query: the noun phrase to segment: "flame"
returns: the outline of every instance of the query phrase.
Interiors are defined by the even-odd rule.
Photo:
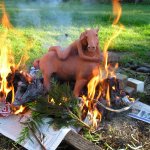
[[[13,27],[9,20],[9,17],[7,13],[5,8],[5,4],[3,3],[0,4],[0,5],[2,12],[3,16],[2,14],[1,24],[4,25],[2,26],[8,29],[12,28]]]
[[[114,85],[112,88],[114,91],[116,89]]]
[[[118,30],[115,31],[107,42],[105,42],[103,52],[103,66],[100,66],[99,69],[99,73],[98,75],[93,77],[89,82],[87,86],[88,90],[88,96],[82,96],[83,100],[81,107],[80,107],[83,113],[85,113],[85,109],[84,111],[85,105],[88,110],[87,115],[89,115],[92,123],[93,128],[97,128],[99,120],[100,122],[101,120],[102,115],[99,111],[96,106],[96,102],[97,102],[99,98],[101,98],[105,99],[107,106],[111,106],[111,102],[110,89],[115,90],[116,89],[115,85],[114,87],[110,87],[109,82],[108,80],[111,78],[115,78],[116,76],[115,72],[118,67],[118,64],[116,64],[113,68],[112,66],[108,64],[108,49],[113,40],[121,33],[122,29],[124,29],[124,26],[120,24],[117,29],[116,27],[115,26],[117,25],[121,16],[122,12],[122,10],[119,0],[113,0],[113,11],[114,19],[112,25],[114,26],[111,26]]]
[[[97,109],[96,107],[93,112],[93,122],[92,120],[93,124],[93,127],[96,128],[97,128],[98,124],[98,120],[100,122],[101,121],[101,117],[102,115],[101,114]]]
[[[48,103],[55,104],[55,102],[53,98],[50,99],[48,96]]]
[[[94,76],[96,77],[93,77],[90,81],[87,86],[88,88],[88,97],[92,99],[94,98],[96,92],[96,88],[99,82],[100,78],[99,76]]]
[[[16,67],[13,60],[14,60],[11,49],[11,45],[10,42],[7,37],[9,30],[13,28],[13,27],[9,20],[9,17],[6,11],[4,3],[2,3],[0,4],[0,8],[2,11],[2,16],[1,23],[4,28],[4,33],[1,33],[0,40],[0,72],[0,92],[2,96],[0,97],[0,101],[6,101],[7,96],[10,91],[12,92],[12,98],[11,103],[15,102],[14,101],[14,89],[13,85],[9,85],[8,87],[8,83],[7,78],[8,74],[14,72],[10,69],[13,67],[14,68]],[[19,110],[18,110],[13,114],[18,114],[24,110],[26,108],[22,106],[20,106]]]
[[[18,69],[20,65],[24,65],[26,61],[27,61],[29,57],[28,58],[27,52],[32,46],[33,45],[31,40],[29,41],[27,41],[27,46],[23,51],[25,52],[25,56],[24,53],[20,60],[18,64],[16,65],[15,66],[14,59],[11,49],[11,45],[10,42],[7,37],[8,33],[10,30],[16,34],[21,36],[23,35],[12,27],[14,26],[10,23],[8,14],[7,14],[4,2],[3,2],[1,3],[0,4],[0,8],[2,12],[2,16],[1,21],[0,19],[2,25],[4,28],[4,33],[1,33],[0,38],[0,96],[0,101],[6,101],[7,96],[10,91],[11,91],[12,97],[11,103],[15,102],[14,101],[14,97],[15,93],[14,94],[14,89],[13,85],[9,85],[8,87],[8,83],[7,78],[9,73],[13,73],[13,69],[12,71],[11,68]],[[18,110],[13,114],[17,114],[21,112],[26,108],[22,106],[20,106],[19,110]],[[12,29],[14,30],[11,30]]]
[[[119,21],[120,18],[122,14],[122,10],[121,6],[119,2],[119,0],[113,0],[113,14],[115,17],[114,22],[113,20],[113,25],[116,25]]]
[[[109,86],[108,84],[106,96],[107,105],[110,106],[110,93]]]
[[[25,107],[21,105],[18,110],[13,113],[16,115],[23,112],[25,109]]]
[[[8,29],[12,28],[12,26],[10,22],[9,23],[9,18],[6,12],[5,6],[3,2],[1,5],[0,3],[0,7],[2,10],[2,17],[1,21],[2,25],[5,29],[3,34],[1,34],[0,41],[0,46],[1,44],[0,49],[0,75],[1,79],[0,84],[0,92],[3,93],[3,97],[6,97],[3,99],[5,99],[10,91],[12,91],[12,102],[14,99],[14,90],[13,86],[9,86],[8,88],[7,77],[10,72],[11,74],[11,70],[10,68],[14,66],[12,54],[11,50],[11,46],[9,40],[7,38],[8,33]],[[0,98],[0,102],[1,100],[3,98]]]
[[[108,52],[107,52],[110,45],[115,38],[121,33],[122,29],[124,29],[124,26],[120,24],[119,29],[119,31],[114,32],[110,39],[105,43],[103,51],[105,52],[103,54],[104,58],[104,62],[105,68],[107,71],[108,66],[107,68],[108,62]],[[113,23],[113,25],[117,25],[120,19],[122,13],[122,9],[120,4],[119,1],[120,0],[114,0],[112,1],[113,3],[113,14],[115,17]]]

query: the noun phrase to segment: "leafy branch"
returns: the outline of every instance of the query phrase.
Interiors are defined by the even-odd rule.
[[[31,118],[29,118],[25,124],[26,125],[22,131],[19,138],[18,142],[20,143],[24,141],[27,138],[29,138],[31,132],[34,136],[36,138],[34,133],[36,133],[38,129],[38,125],[39,127],[42,123],[42,119],[45,118],[52,118],[51,121],[47,122],[50,124],[48,125],[53,125],[54,128],[58,129],[64,127],[73,126],[78,127],[82,127],[88,129],[90,129],[90,126],[83,122],[81,118],[81,112],[79,106],[79,100],[73,96],[73,94],[68,84],[58,84],[57,82],[53,82],[52,87],[47,97],[41,97],[35,102],[29,103],[28,106],[32,111],[32,115]],[[39,144],[42,146],[40,142]]]

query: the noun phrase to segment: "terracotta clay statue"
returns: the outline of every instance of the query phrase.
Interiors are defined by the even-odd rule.
[[[49,48],[49,51],[56,51],[57,54],[60,59],[63,60],[67,59],[70,55],[79,55],[80,58],[89,61],[95,61],[99,62],[100,60],[100,51],[99,47],[98,32],[100,30],[96,29],[92,29],[88,30],[84,31],[86,32],[81,33],[80,38],[76,40],[66,48],[63,51],[60,46],[53,46]],[[88,55],[86,55],[86,53],[88,50]]]
[[[80,35],[80,38],[67,47],[64,51],[61,51],[61,47],[57,46],[50,47],[49,52],[47,53],[42,57],[41,58],[34,61],[34,67],[39,67],[42,72],[42,73],[44,80],[44,86],[47,92],[50,88],[50,82],[51,78],[54,74],[63,80],[73,80],[75,81],[74,94],[75,96],[79,96],[81,90],[88,82],[93,76],[98,75],[99,70],[98,69],[99,64],[100,60],[100,54],[98,38],[98,29],[89,29],[91,30],[87,30]]]
[[[76,97],[78,97],[79,96],[82,89],[88,82],[93,76],[98,75],[99,71],[98,67],[99,65],[99,63],[93,61],[93,62],[86,61],[82,59],[77,55],[73,55],[68,57],[65,61],[58,58],[58,57],[55,51],[51,51],[47,53],[39,59],[35,60],[33,64],[34,66],[34,67],[38,68],[39,67],[42,73],[44,80],[44,86],[46,91],[49,91],[50,87],[50,82],[52,75],[56,75],[58,77],[63,80],[74,80],[75,82],[75,86],[73,92]]]

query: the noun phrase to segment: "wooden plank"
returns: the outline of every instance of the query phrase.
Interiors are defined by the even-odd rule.
[[[67,135],[66,135],[64,139],[66,143],[67,143],[75,148],[75,149],[80,150],[102,150],[102,148],[101,148],[97,145],[96,145],[93,143],[85,139],[80,135],[72,131],[69,131]]]

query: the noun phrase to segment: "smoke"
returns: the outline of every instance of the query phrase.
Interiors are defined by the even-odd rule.
[[[15,24],[20,27],[29,27],[31,26],[36,27],[49,26],[47,25],[56,26],[67,26],[71,25],[72,21],[72,18],[71,13],[66,11],[61,8],[62,2],[63,4],[62,0],[33,0],[31,1],[26,1],[24,2],[18,1],[16,5],[18,9],[18,12],[16,13],[15,20]]]
[[[19,9],[19,12],[16,17],[16,25],[22,27],[34,26],[38,27],[41,26],[41,19],[40,14],[38,10],[39,9],[35,9],[31,8],[32,7],[26,4],[20,3],[17,5]]]

